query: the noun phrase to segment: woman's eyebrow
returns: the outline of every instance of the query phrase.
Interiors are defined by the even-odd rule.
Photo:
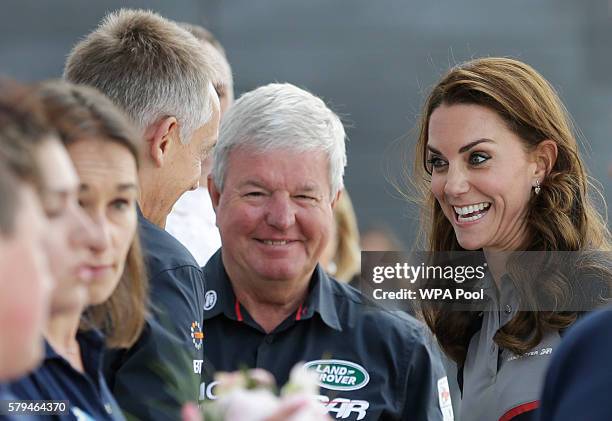
[[[138,186],[134,183],[122,183],[117,185],[116,190],[119,191],[123,191],[132,189],[137,190],[138,190]],[[87,184],[82,182],[79,186],[79,190],[82,192],[86,192],[90,190],[91,187]]]
[[[476,140],[464,146],[459,149],[459,153],[463,153],[467,151],[477,145],[481,143],[490,142],[494,143],[494,141],[490,139],[486,138],[483,138]]]
[[[475,146],[481,143],[487,142],[494,143],[494,141],[490,139],[486,138],[482,138],[471,142],[461,147],[458,152],[463,153],[469,150]],[[429,145],[427,145],[427,149],[436,154],[443,155],[441,152],[434,148]]]
[[[442,155],[442,153],[438,151],[438,150],[434,148],[429,145],[427,145],[427,149],[428,149],[432,152],[439,155]]]
[[[121,191],[129,190],[131,189],[138,190],[138,186],[134,183],[122,183],[117,186],[116,190]]]

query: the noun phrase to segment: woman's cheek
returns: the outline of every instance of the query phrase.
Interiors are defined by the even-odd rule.
[[[430,188],[431,190],[438,202],[442,202],[444,199],[444,179],[441,177],[434,174],[431,181]]]

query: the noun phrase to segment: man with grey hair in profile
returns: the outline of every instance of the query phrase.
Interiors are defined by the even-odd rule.
[[[218,229],[215,222],[215,215],[207,188],[207,177],[212,166],[212,156],[209,156],[202,166],[202,172],[199,188],[186,193],[177,201],[167,219],[166,230],[181,242],[192,254],[200,266],[203,266],[221,245],[221,241]],[[198,25],[179,23],[199,40],[202,48],[207,56],[215,59],[213,84],[219,97],[221,118],[233,102],[234,98],[232,71],[222,46],[209,31]]]
[[[319,397],[333,418],[355,420],[451,420],[452,415],[443,416],[439,397],[447,382],[438,352],[430,345],[426,328],[407,314],[368,307],[360,292],[329,277],[318,263],[333,228],[333,210],[342,192],[344,168],[346,164],[345,133],[341,121],[319,98],[290,84],[270,84],[243,95],[230,109],[223,120],[208,185],[221,235],[222,247],[203,268],[208,288],[204,311],[207,350],[200,389],[200,400],[216,399],[214,372],[260,367],[271,372],[279,384],[287,382],[292,367],[300,361],[317,371],[321,393]]]
[[[108,353],[106,360],[106,374],[109,385],[125,413],[139,419],[155,420],[179,419],[182,403],[197,399],[198,381],[203,359],[202,310],[204,306],[204,283],[201,270],[191,254],[180,243],[164,230],[166,219],[174,204],[183,193],[197,187],[203,161],[216,142],[219,122],[219,100],[212,84],[213,65],[197,41],[188,31],[152,12],[136,10],[120,10],[105,17],[98,28],[77,44],[68,57],[63,78],[74,83],[91,85],[104,93],[123,109],[141,131],[139,227],[151,290],[152,314],[140,339],[131,349]]]

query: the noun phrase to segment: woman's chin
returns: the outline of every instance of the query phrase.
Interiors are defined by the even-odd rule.
[[[483,243],[481,240],[475,239],[459,238],[458,236],[457,240],[460,246],[464,249],[470,251],[474,251],[479,250],[483,248]]]

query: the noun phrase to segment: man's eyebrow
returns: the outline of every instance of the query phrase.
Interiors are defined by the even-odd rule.
[[[304,184],[299,187],[298,190],[302,192],[318,192],[319,190],[316,185],[310,184]]]
[[[239,188],[246,187],[253,187],[265,189],[265,187],[263,183],[257,180],[248,180],[243,182],[238,185]]]

